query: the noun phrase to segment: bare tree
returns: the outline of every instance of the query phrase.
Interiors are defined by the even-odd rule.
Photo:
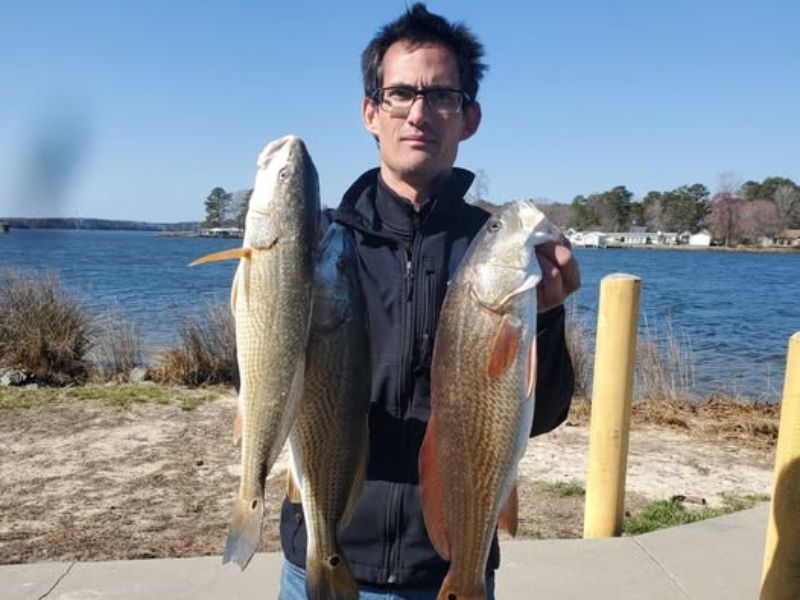
[[[800,190],[788,184],[781,184],[775,191],[773,198],[774,203],[777,208],[782,228],[790,228],[796,224],[800,225]]]
[[[742,187],[742,182],[740,177],[734,171],[727,171],[719,174],[718,177],[718,194],[728,194],[732,196],[740,196],[739,192]]]
[[[480,200],[488,200],[489,186],[489,176],[483,168],[480,168],[475,171],[475,177],[472,184],[465,197],[468,202],[473,203]]]
[[[711,205],[711,209],[708,218],[709,227],[714,238],[718,240],[722,240],[727,248],[741,239],[740,217],[740,206],[745,201],[728,192],[719,192],[712,198]]]
[[[740,203],[738,207],[738,229],[744,239],[753,244],[757,243],[762,238],[772,239],[782,227],[781,216],[775,203],[767,200],[755,200]]]

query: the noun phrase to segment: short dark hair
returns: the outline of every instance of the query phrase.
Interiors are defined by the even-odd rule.
[[[415,3],[405,14],[381,28],[362,53],[361,62],[365,97],[372,97],[382,85],[383,75],[383,58],[388,48],[396,42],[403,40],[415,45],[434,43],[443,46],[452,52],[457,61],[461,87],[472,101],[476,100],[480,81],[489,66],[479,61],[484,55],[483,47],[471,30],[461,23],[451,23],[441,16],[429,12],[423,3]]]

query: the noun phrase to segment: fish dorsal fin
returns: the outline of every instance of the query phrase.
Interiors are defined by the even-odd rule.
[[[233,438],[234,444],[238,444],[242,437],[243,419],[243,403],[241,394],[237,396],[235,414],[233,432]]]
[[[428,423],[419,457],[419,472],[423,514],[425,523],[431,543],[442,558],[449,561],[451,554],[449,536],[447,527],[443,496],[442,484],[437,453],[437,447],[435,421],[432,416]]]
[[[498,527],[507,531],[513,537],[515,537],[518,529],[518,509],[519,505],[517,484],[515,483],[510,492],[504,507],[500,513],[498,519]]]
[[[502,318],[496,330],[489,353],[486,370],[487,376],[493,379],[502,375],[511,364],[517,355],[522,338],[523,324],[519,318],[506,313]]]
[[[209,254],[194,260],[188,265],[191,266],[226,260],[241,259],[249,259],[252,252],[251,248],[247,247],[240,247]]]

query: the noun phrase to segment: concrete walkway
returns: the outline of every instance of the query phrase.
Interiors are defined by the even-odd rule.
[[[499,599],[584,600],[755,600],[758,594],[769,506],[763,505],[750,510],[677,528],[667,529],[640,536],[598,540],[547,540],[507,542],[502,545],[502,565],[497,577],[497,595]],[[245,572],[232,565],[221,566],[220,557],[104,562],[67,563],[59,562],[0,566],[0,597],[4,600],[134,600],[203,600],[274,599],[277,595],[281,555],[272,553],[256,555]]]

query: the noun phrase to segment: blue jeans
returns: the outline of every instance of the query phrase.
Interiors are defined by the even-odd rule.
[[[284,559],[282,570],[278,600],[307,600],[305,586],[305,571]],[[433,589],[413,590],[406,591],[394,589],[390,590],[361,586],[359,594],[359,600],[435,600],[438,593],[438,588]],[[487,581],[487,600],[494,600],[494,577],[489,577]]]

